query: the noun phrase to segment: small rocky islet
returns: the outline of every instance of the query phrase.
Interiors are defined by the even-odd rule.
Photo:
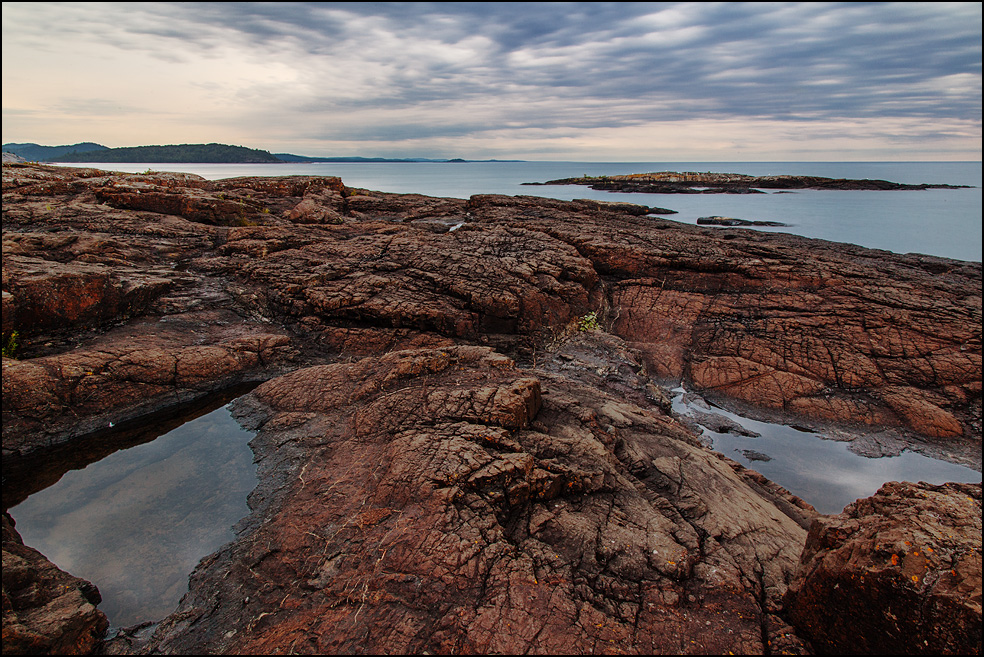
[[[674,194],[755,194],[768,193],[761,190],[780,190],[784,191],[803,189],[832,190],[884,190],[888,191],[968,188],[966,185],[932,184],[908,184],[872,179],[839,179],[815,176],[783,175],[754,176],[743,174],[703,172],[666,172],[659,172],[603,176],[588,176],[560,179],[543,182],[528,182],[523,185],[584,185],[592,189],[624,193]]]
[[[3,653],[558,653],[978,653],[981,646],[981,485],[888,483],[875,495],[827,517],[768,479],[709,449],[674,413],[663,384],[680,382],[707,397],[799,423],[894,433],[913,449],[977,468],[981,467],[981,264],[900,254],[792,236],[688,226],[651,216],[650,208],[624,203],[481,195],[464,200],[358,190],[333,177],[255,177],[213,181],[177,172],[133,174],[29,164],[3,165],[3,334],[18,341],[15,358],[3,357],[3,468],[35,463],[98,428],[207,396],[239,384],[263,382],[235,403],[237,418],[253,431],[259,482],[236,540],[201,561],[176,612],[146,630],[107,637],[97,586],[58,569],[18,535],[3,494]]]

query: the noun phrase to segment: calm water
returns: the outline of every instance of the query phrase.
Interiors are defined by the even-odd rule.
[[[161,618],[172,612],[188,588],[188,576],[202,558],[234,538],[232,526],[249,512],[245,499],[256,484],[256,472],[248,442],[254,434],[243,430],[230,414],[228,404],[185,423],[153,440],[118,451],[81,469],[67,471],[56,483],[34,494],[9,510],[26,545],[39,550],[61,569],[95,583],[102,595],[100,607],[114,626],[125,626]]]
[[[767,477],[813,505],[820,513],[837,514],[848,504],[860,498],[870,497],[887,481],[923,481],[934,484],[949,482],[979,483],[982,479],[981,473],[966,467],[930,458],[917,453],[905,451],[897,456],[874,458],[863,457],[849,450],[850,443],[826,439],[822,435],[801,431],[788,426],[759,422],[715,407],[712,411],[683,403],[683,389],[676,389],[673,410],[683,415],[692,415],[694,411],[721,415],[736,422],[745,429],[761,435],[754,437],[704,430],[703,435],[711,441],[714,449]]]
[[[211,179],[260,175],[332,175],[341,177],[346,185],[382,191],[463,198],[482,193],[541,196],[566,200],[577,198],[620,200],[673,209],[680,213],[667,218],[694,225],[699,216],[721,215],[750,220],[781,221],[790,227],[760,229],[771,232],[785,232],[903,253],[920,253],[973,261],[982,261],[982,167],[980,162],[913,162],[829,163],[779,162],[775,163],[703,162],[584,163],[576,162],[477,162],[473,163],[332,163],[278,164],[79,164],[129,172],[142,172],[148,169],[186,171]],[[522,182],[536,182],[587,175],[612,175],[666,170],[727,172],[754,175],[781,174],[880,179],[904,183],[939,183],[973,185],[974,189],[905,191],[841,191],[802,190],[790,193],[745,195],[674,195],[610,193],[579,186],[522,186]]]

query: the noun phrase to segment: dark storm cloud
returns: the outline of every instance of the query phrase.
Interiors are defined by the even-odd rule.
[[[390,75],[376,92],[358,99],[334,101],[340,106],[408,106],[419,102],[491,94],[533,94],[557,99],[557,111],[537,114],[542,121],[564,120],[567,114],[559,104],[591,98],[638,104],[634,112],[624,113],[617,121],[649,120],[655,110],[664,119],[709,115],[810,119],[851,116],[919,116],[966,119],[980,118],[980,4],[862,3],[751,4],[601,3],[441,3],[210,3],[148,6],[141,11],[158,13],[162,20],[181,17],[186,45],[212,48],[216,25],[237,32],[254,47],[274,50],[288,45],[313,58],[352,56],[359,47],[366,60],[391,67]],[[398,46],[414,39],[452,46],[474,35],[487,40],[478,61],[412,61]],[[373,32],[391,38],[395,49],[372,48]],[[175,37],[175,30],[162,25],[155,34]]]

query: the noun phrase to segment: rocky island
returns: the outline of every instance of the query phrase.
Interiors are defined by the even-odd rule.
[[[981,485],[894,483],[828,517],[768,479],[711,450],[673,412],[662,385],[681,382],[719,403],[802,424],[835,425],[859,437],[890,434],[916,451],[981,468],[981,264],[898,254],[786,235],[687,226],[650,216],[649,208],[623,203],[483,195],[464,200],[355,189],[332,177],[239,178],[215,181],[180,173],[131,174],[31,164],[3,165],[3,653],[631,653],[638,654],[981,653]],[[67,449],[106,422],[132,419],[248,382],[261,384],[234,404],[239,421],[253,430],[259,481],[235,540],[201,561],[178,608],[137,639],[132,631],[108,638],[97,586],[62,571],[21,539],[9,509],[8,469],[39,473],[52,449]]]
[[[584,185],[597,190],[628,193],[691,194],[738,194],[763,193],[763,189],[785,190],[808,189],[851,190],[912,190],[964,188],[968,186],[941,184],[903,184],[882,180],[860,179],[840,179],[812,176],[779,175],[757,176],[730,173],[694,172],[655,172],[647,173],[605,176],[587,176],[554,180],[541,183],[530,182],[523,185]]]

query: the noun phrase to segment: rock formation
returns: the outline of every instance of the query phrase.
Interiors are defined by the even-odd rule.
[[[834,422],[857,431],[892,430],[912,448],[980,467],[981,442],[981,265],[938,258],[905,256],[791,236],[688,226],[656,218],[643,206],[486,195],[460,200],[358,190],[326,177],[241,178],[213,182],[183,173],[134,174],[17,164],[3,167],[3,334],[17,341],[16,359],[3,358],[3,445],[5,464],[37,457],[92,430],[246,382],[267,381],[237,404],[242,421],[261,431],[253,444],[262,475],[239,539],[201,562],[180,609],[163,621],[148,646],[118,640],[110,649],[173,652],[524,652],[797,652],[810,648],[782,618],[782,603],[815,510],[757,473],[710,452],[674,417],[660,382],[681,381],[718,401],[805,423]]]
[[[734,227],[743,226],[782,227],[789,225],[784,223],[775,221],[756,221],[739,219],[730,217],[714,216],[698,217],[696,223],[699,225],[713,225]]]
[[[798,523],[808,512],[791,506],[792,519],[670,419],[565,378],[527,372],[485,346],[408,351],[301,370],[263,384],[240,404],[247,422],[260,426],[259,465],[278,472],[279,489],[260,489],[250,502],[266,521],[246,538],[202,564],[182,605],[158,630],[149,648],[166,652],[269,652],[279,649],[327,653],[583,653],[613,650],[637,653],[760,653],[790,630],[778,617],[779,598],[806,533]]]
[[[105,615],[95,607],[101,600],[98,589],[91,583],[62,571],[36,550],[24,545],[9,515],[4,512],[2,522],[2,572],[3,648],[4,654],[90,654],[101,645],[108,623]]]
[[[586,185],[593,189],[624,193],[697,194],[727,193],[732,194],[760,194],[762,189],[790,190],[795,189],[867,190],[893,190],[955,189],[969,187],[964,185],[934,184],[908,184],[868,179],[837,179],[814,176],[772,175],[766,176],[752,176],[743,174],[702,172],[656,172],[648,173],[559,179],[540,183],[522,183],[526,185]]]
[[[841,654],[981,654],[981,485],[949,483],[942,486],[889,482],[873,496],[848,505],[842,514],[820,518],[813,523],[802,557],[803,566],[785,596],[789,617],[802,635],[810,639],[819,652]]]

